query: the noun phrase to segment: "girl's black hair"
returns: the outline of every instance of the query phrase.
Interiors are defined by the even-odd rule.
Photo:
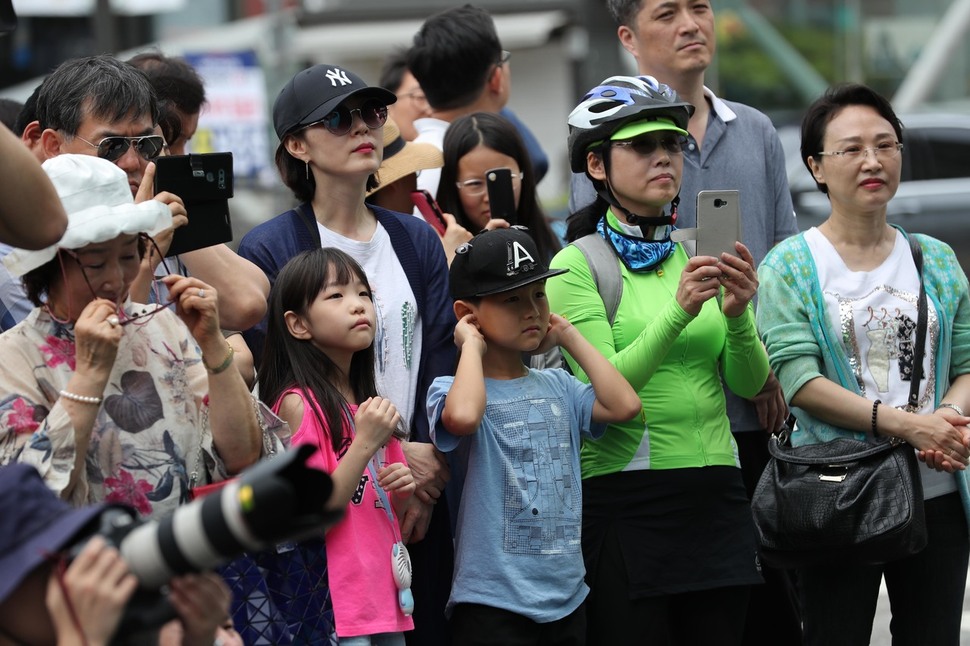
[[[567,223],[566,238],[567,242],[572,242],[586,235],[596,231],[596,226],[600,219],[606,214],[609,205],[602,197],[597,194],[595,201],[580,209],[567,218]]]
[[[346,424],[353,422],[349,406],[336,384],[347,382],[358,403],[376,395],[373,344],[353,354],[348,375],[343,375],[331,359],[309,340],[297,339],[288,332],[284,315],[289,310],[303,317],[327,282],[344,285],[358,278],[370,292],[370,285],[362,268],[352,257],[335,248],[322,248],[304,252],[291,259],[279,273],[269,296],[267,333],[258,378],[260,397],[270,405],[278,401],[285,391],[293,388],[302,391],[319,423],[329,429],[333,451],[339,454],[353,438],[345,432]],[[312,395],[319,406],[314,406],[307,394]]]
[[[456,184],[459,160],[480,144],[515,159],[523,176],[521,185],[517,212],[518,222],[514,223],[528,227],[542,258],[547,262],[561,249],[560,241],[549,225],[546,217],[537,199],[534,170],[526,148],[514,125],[498,114],[479,112],[456,119],[447,130],[443,143],[444,164],[441,173],[437,196],[437,200],[444,211],[454,215],[458,223],[475,235],[479,232],[463,209]]]

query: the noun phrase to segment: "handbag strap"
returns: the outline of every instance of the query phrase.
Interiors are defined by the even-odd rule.
[[[917,307],[917,323],[913,367],[910,390],[906,411],[915,412],[919,410],[919,388],[923,378],[923,360],[925,349],[928,313],[927,298],[923,278],[923,256],[921,246],[913,236],[909,236],[908,240],[919,280],[919,291]],[[786,421],[785,427],[781,433],[777,433],[779,446],[790,446],[790,437],[797,420],[791,412]]]
[[[917,273],[919,282],[919,290],[916,335],[914,353],[914,361],[909,398],[907,408],[911,413],[919,410],[919,387],[923,378],[923,360],[926,339],[928,314],[927,299],[923,278],[923,258],[921,246],[911,235],[908,239]]]

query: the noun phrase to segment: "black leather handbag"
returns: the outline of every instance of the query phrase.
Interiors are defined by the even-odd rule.
[[[770,459],[753,494],[752,507],[762,558],[767,564],[783,568],[849,561],[857,563],[882,563],[917,553],[925,547],[927,539],[921,479],[914,449],[901,440],[881,438],[877,441],[861,441],[849,438],[798,447],[790,446],[790,428],[769,438]],[[914,365],[907,410],[917,410],[927,323],[926,295],[922,283],[922,254],[918,244],[910,239],[920,282]]]

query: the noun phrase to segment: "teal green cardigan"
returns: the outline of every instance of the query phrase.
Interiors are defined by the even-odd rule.
[[[837,332],[830,328],[815,263],[802,233],[782,241],[770,251],[758,269],[760,283],[756,318],[759,331],[767,349],[771,366],[780,382],[787,401],[807,382],[817,377],[824,377],[857,394],[861,392]],[[936,360],[935,407],[955,377],[970,372],[970,292],[967,278],[949,246],[929,236],[912,234],[923,250],[923,280],[928,298],[937,310],[940,329]],[[798,428],[792,435],[792,444],[796,446],[828,441],[848,435],[863,440],[867,435],[835,427],[812,416],[805,410],[793,407],[792,412],[798,420]],[[970,489],[967,470],[954,473],[970,526]]]

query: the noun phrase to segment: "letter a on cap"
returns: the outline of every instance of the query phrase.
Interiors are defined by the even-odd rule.
[[[508,249],[508,253],[507,274],[511,276],[519,273],[521,265],[526,262],[535,265],[535,261],[531,254],[517,241],[510,241]]]

